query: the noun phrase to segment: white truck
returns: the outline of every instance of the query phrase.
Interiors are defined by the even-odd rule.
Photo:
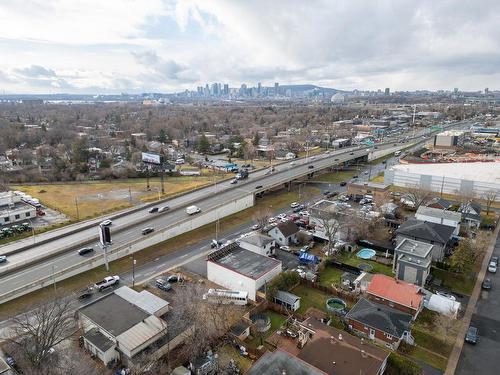
[[[105,277],[102,281],[98,282],[95,284],[95,288],[100,291],[104,290],[106,288],[119,283],[120,279],[121,278],[117,275],[113,275],[115,276],[109,276]]]
[[[194,205],[190,206],[189,205],[186,209],[186,213],[189,215],[197,214],[197,213],[201,212],[201,209],[198,207]]]

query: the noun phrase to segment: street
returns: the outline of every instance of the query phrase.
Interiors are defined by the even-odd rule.
[[[469,375],[496,374],[500,373],[499,366],[497,361],[500,351],[500,272],[494,274],[487,272],[485,278],[491,278],[493,285],[491,291],[486,291],[482,290],[480,297],[477,303],[475,312],[472,317],[471,326],[477,327],[479,336],[477,345],[464,343],[458,364],[455,374],[460,375]],[[496,241],[495,248],[493,252],[493,256],[500,256],[500,235]]]

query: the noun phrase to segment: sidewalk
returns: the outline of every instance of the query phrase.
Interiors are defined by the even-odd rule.
[[[495,246],[498,237],[500,232],[500,223],[497,223],[497,226],[493,234],[492,240],[484,257],[480,271],[476,280],[473,292],[468,303],[466,311],[462,320],[462,325],[458,334],[452,351],[450,355],[445,373],[445,375],[452,375],[454,374],[458,364],[464,342],[464,338],[471,321],[478,300],[481,292],[481,285],[486,273],[487,267]]]

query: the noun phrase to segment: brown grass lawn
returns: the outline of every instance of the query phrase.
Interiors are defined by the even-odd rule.
[[[42,204],[59,211],[71,218],[76,219],[77,215],[76,201],[78,204],[79,220],[90,218],[114,211],[129,207],[137,203],[158,199],[161,188],[160,178],[150,179],[150,192],[146,188],[146,179],[131,179],[107,181],[95,181],[91,182],[31,185],[25,185],[11,186],[15,190],[20,190],[40,200]],[[210,184],[214,182],[214,176],[182,176],[178,177],[166,177],[164,183],[165,193],[161,198],[172,196],[190,190]],[[216,178],[220,179],[227,176],[219,173]]]
[[[192,231],[188,232],[136,253],[135,257],[138,267],[163,255],[173,253],[181,247],[193,245],[203,240],[213,238],[215,231],[215,224],[211,223]],[[257,200],[255,206],[229,216],[220,220],[219,227],[221,232],[227,231],[246,223],[250,224],[252,217],[257,211],[271,206],[274,210],[286,207],[292,202],[298,200],[298,191],[289,192],[280,191],[268,194]],[[109,274],[106,272],[104,266],[77,275],[57,283],[57,292],[63,294],[68,294],[79,290],[97,281],[110,274],[120,274],[131,270],[131,261],[128,256],[111,262]],[[52,286],[28,294],[0,305],[0,319],[5,319],[29,309],[54,295],[54,290]],[[311,194],[318,194],[320,189],[307,187]]]

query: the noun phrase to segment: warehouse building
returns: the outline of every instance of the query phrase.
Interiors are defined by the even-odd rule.
[[[9,191],[0,193],[0,225],[7,225],[36,218],[36,210],[34,206],[26,203],[22,201],[22,197],[13,192]]]
[[[281,261],[241,248],[237,243],[232,243],[224,247],[209,254],[207,260],[207,278],[211,281],[215,283],[231,290],[248,292],[248,298],[255,301],[257,292],[262,287],[282,271],[282,265]]]
[[[480,198],[490,191],[500,191],[500,161],[498,162],[453,163],[402,164],[393,166],[387,170],[384,175],[384,182],[391,185],[408,188],[420,188],[440,193],[459,195],[475,196]],[[500,202],[500,194],[496,199]]]

